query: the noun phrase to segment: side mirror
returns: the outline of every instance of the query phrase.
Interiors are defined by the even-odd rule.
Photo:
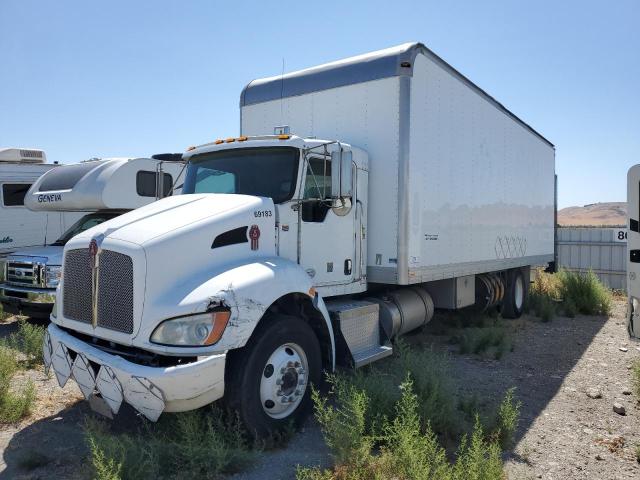
[[[333,199],[350,198],[352,197],[352,183],[353,179],[352,168],[352,152],[341,150],[331,152],[331,176],[332,188],[331,190]]]

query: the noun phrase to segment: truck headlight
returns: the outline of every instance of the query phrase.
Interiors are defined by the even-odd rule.
[[[62,273],[62,266],[45,266],[45,286],[48,288],[56,288],[59,284]]]
[[[151,343],[176,346],[187,346],[192,347],[212,345],[219,341],[226,327],[230,317],[230,311],[226,310],[219,310],[210,312],[182,317],[167,320],[162,322],[153,332],[150,339]]]

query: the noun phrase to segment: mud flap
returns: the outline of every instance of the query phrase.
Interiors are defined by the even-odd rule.
[[[114,414],[117,414],[124,398],[122,386],[110,366],[103,365],[100,369],[96,381],[96,387],[104,400]]]
[[[147,378],[132,376],[125,387],[124,394],[127,402],[131,405],[148,419],[153,422],[157,421],[165,406],[164,396],[161,390]]]
[[[78,353],[72,367],[71,372],[83,395],[87,400],[92,396],[95,390],[96,382],[96,377],[95,372],[88,359],[82,354]]]
[[[70,377],[72,372],[72,362],[67,347],[63,344],[59,342],[51,361],[56,377],[61,388],[63,388]]]

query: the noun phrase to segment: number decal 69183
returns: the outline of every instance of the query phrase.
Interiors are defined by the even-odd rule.
[[[258,218],[265,217],[269,217],[273,216],[273,214],[271,210],[257,210],[255,211],[254,212],[254,217]]]

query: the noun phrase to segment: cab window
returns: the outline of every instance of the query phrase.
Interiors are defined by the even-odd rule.
[[[309,158],[305,179],[302,209],[302,220],[306,222],[323,222],[330,208],[331,200],[331,162],[322,158]]]

